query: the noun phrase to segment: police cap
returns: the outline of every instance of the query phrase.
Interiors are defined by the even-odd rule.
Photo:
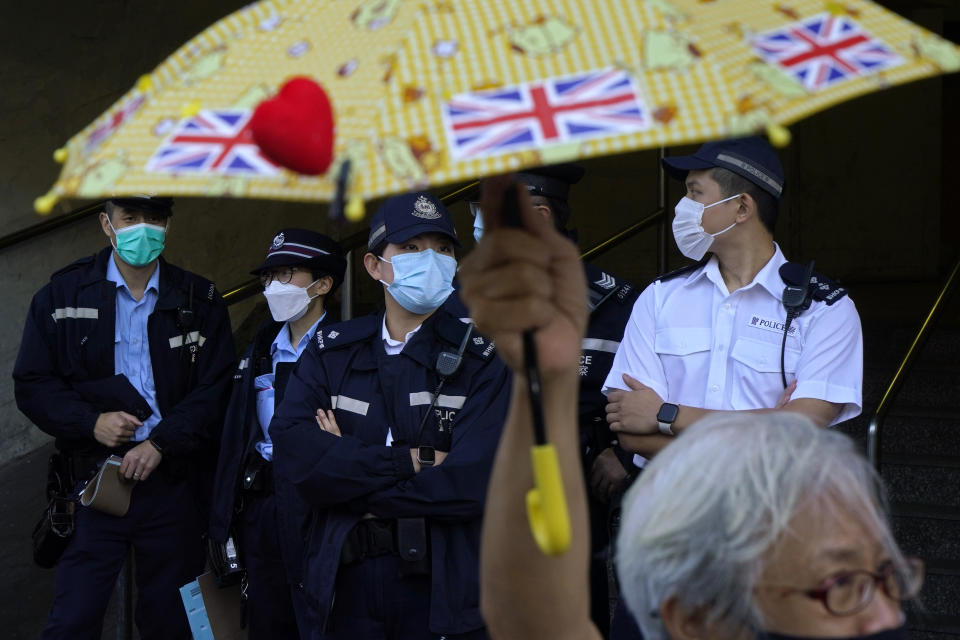
[[[413,192],[388,198],[375,213],[371,220],[368,242],[368,250],[374,252],[380,249],[387,243],[399,243],[424,233],[440,233],[452,239],[456,246],[460,246],[453,220],[443,203],[435,196],[426,192]]]
[[[172,210],[174,202],[173,198],[143,195],[129,197],[111,198],[105,201],[125,210],[162,215],[167,217],[172,216]]]
[[[664,169],[672,177],[682,181],[690,170],[702,170],[717,167],[723,168],[737,174],[760,187],[779,199],[782,193],[784,184],[784,171],[775,150],[764,138],[755,136],[705,143],[693,155],[668,157],[662,159]]]
[[[566,201],[568,197],[570,186],[580,181],[585,173],[585,169],[578,165],[570,163],[563,163],[537,168],[525,169],[517,174],[517,180],[522,184],[526,185],[531,195],[537,195]]]
[[[303,266],[330,275],[334,280],[334,288],[342,282],[346,267],[346,261],[342,250],[338,243],[328,236],[314,231],[298,228],[286,228],[279,231],[274,237],[268,249],[265,261],[250,273],[258,276],[262,271],[278,267],[295,266]]]

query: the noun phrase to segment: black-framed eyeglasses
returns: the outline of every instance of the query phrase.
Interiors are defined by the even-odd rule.
[[[876,573],[868,570],[861,570],[839,573],[829,578],[824,585],[815,589],[803,589],[778,585],[764,585],[769,587],[782,589],[781,595],[800,594],[812,599],[819,600],[830,613],[837,616],[844,616],[856,614],[868,606],[872,601],[878,585],[882,587],[886,595],[892,599],[902,601],[914,598],[920,593],[924,580],[924,562],[918,558],[907,558],[903,572],[898,571],[892,562],[887,562],[881,565]]]
[[[294,274],[298,271],[298,267],[285,267],[272,270],[267,270],[261,273],[259,278],[263,288],[266,288],[270,283],[275,281],[284,284],[290,283]]]

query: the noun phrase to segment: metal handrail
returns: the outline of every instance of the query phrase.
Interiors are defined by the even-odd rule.
[[[7,248],[14,245],[40,236],[48,232],[78,221],[103,210],[103,200],[75,210],[61,216],[52,217],[39,223],[4,236],[0,237],[0,250]]]
[[[592,259],[618,246],[641,231],[658,222],[664,217],[665,209],[659,209],[637,222],[632,224],[614,235],[582,253],[580,258],[585,261]]]
[[[912,366],[920,349],[927,338],[942,307],[944,302],[950,294],[957,279],[957,275],[960,270],[960,260],[958,260],[940,291],[918,332],[899,365],[880,401],[869,423],[867,434],[867,454],[870,462],[876,470],[880,471],[880,459],[879,452],[882,426],[894,397],[899,390],[908,371]]]

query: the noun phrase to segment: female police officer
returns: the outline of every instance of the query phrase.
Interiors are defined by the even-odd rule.
[[[263,263],[251,273],[260,277],[273,320],[259,328],[253,342],[246,350],[234,376],[234,387],[226,413],[217,470],[209,532],[213,542],[225,544],[232,534],[237,533],[241,560],[246,569],[248,630],[250,640],[279,637],[294,640],[299,636],[298,627],[308,623],[296,618],[292,599],[300,595],[289,586],[290,564],[285,571],[284,563],[297,555],[280,544],[278,537],[278,520],[272,471],[273,447],[267,431],[275,406],[282,398],[290,371],[320,327],[331,323],[325,302],[343,280],[346,264],[342,250],[332,238],[308,229],[285,228],[273,237]]]
[[[454,246],[459,244],[450,215],[436,198],[426,193],[414,193],[388,199],[373,217],[364,264],[370,276],[384,285],[385,312],[321,329],[299,361],[271,425],[280,510],[300,515],[308,530],[302,582],[317,629],[315,638],[469,638],[485,636],[479,610],[478,560],[480,525],[488,478],[507,403],[508,375],[495,354],[493,344],[440,307],[450,292],[455,269]],[[290,530],[283,533],[293,540],[304,531]]]

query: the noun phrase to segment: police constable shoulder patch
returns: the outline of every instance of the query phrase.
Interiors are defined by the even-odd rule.
[[[372,316],[364,316],[347,321],[333,324],[317,329],[314,339],[319,350],[334,350],[346,347],[354,343],[368,339],[380,330],[381,326],[379,317],[371,315]]]
[[[847,295],[847,290],[838,283],[814,271],[808,284],[809,295],[814,300],[824,302],[829,306],[833,304]],[[779,268],[779,273],[785,284],[797,287],[801,286],[808,266],[792,262],[786,262]]]
[[[460,321],[461,320],[444,311],[443,316],[438,316],[436,331],[444,341],[448,342],[454,350],[462,341],[469,325]],[[477,333],[475,326],[471,330],[470,338],[465,346],[465,352],[486,360],[490,359],[495,352],[495,344],[487,338]]]

